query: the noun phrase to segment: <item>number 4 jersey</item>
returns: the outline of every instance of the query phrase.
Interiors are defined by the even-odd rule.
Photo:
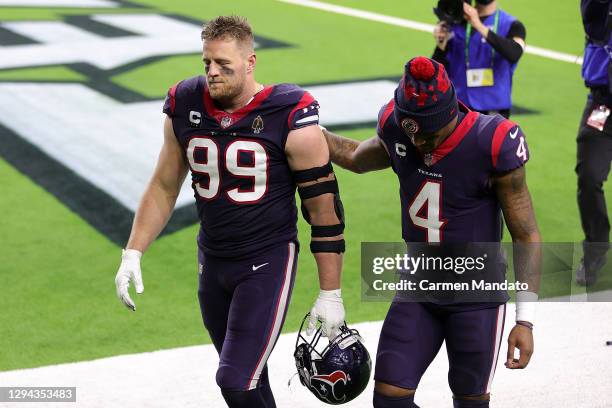
[[[223,257],[235,257],[246,256],[268,247],[296,239],[297,212],[295,202],[295,186],[284,149],[288,133],[292,130],[318,123],[318,105],[311,95],[295,85],[284,84],[264,87],[247,105],[232,113],[226,113],[216,107],[209,93],[203,75],[179,82],[169,90],[163,110],[172,120],[174,132],[185,153],[190,168],[198,213],[201,223],[198,244],[205,253]]]
[[[400,127],[396,125],[393,113],[394,101],[392,100],[380,110],[377,131],[389,154],[393,169],[399,179],[402,210],[402,231],[405,242],[500,242],[502,228],[500,207],[492,182],[492,176],[512,170],[524,165],[529,156],[524,134],[516,124],[499,116],[489,116],[470,111],[460,104],[459,121],[455,130],[445,141],[432,152],[424,155],[420,153]]]

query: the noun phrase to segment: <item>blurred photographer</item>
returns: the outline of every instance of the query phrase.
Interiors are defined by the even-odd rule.
[[[582,226],[585,236],[583,244],[584,255],[576,274],[576,282],[581,285],[588,286],[596,283],[598,271],[604,266],[609,245],[610,226],[603,188],[603,183],[609,174],[612,155],[612,121],[609,116],[612,106],[612,68],[610,61],[612,54],[611,28],[612,24],[612,0],[581,0],[581,11],[586,37],[582,75],[586,85],[590,90],[577,137],[577,159],[576,172],[578,176],[578,189],[577,194]]]
[[[441,21],[435,26],[434,35],[436,46],[432,59],[444,64],[456,89],[458,98],[471,109],[488,114],[498,113],[508,119],[512,105],[511,97],[513,73],[525,47],[526,30],[523,24],[513,16],[499,9],[495,0],[477,0],[474,8],[468,0],[440,0],[437,7],[434,11]]]

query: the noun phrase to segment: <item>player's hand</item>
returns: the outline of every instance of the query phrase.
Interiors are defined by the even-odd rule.
[[[140,251],[132,249],[126,249],[122,251],[122,261],[115,279],[117,297],[132,311],[135,311],[136,307],[134,302],[130,297],[128,289],[131,281],[133,281],[137,293],[139,294],[143,293],[144,289],[140,264],[140,260],[142,255]]]
[[[505,366],[510,369],[522,369],[527,366],[533,353],[534,348],[534,344],[532,330],[524,326],[516,324],[512,329],[508,337],[508,344],[507,359]],[[519,359],[514,358],[515,347],[519,349]]]
[[[338,334],[340,327],[344,324],[345,316],[345,312],[341,295],[341,289],[335,290],[321,290],[319,295],[310,313],[309,323],[306,331],[307,335],[312,335],[316,329],[317,320],[321,321],[322,325],[322,336],[332,339]]]
[[[469,4],[464,2],[463,6],[464,12],[464,17],[467,22],[475,28],[478,28],[482,23],[479,16],[478,11],[478,10]]]
[[[437,47],[443,51],[445,50],[448,42],[451,38],[451,33],[447,25],[443,22],[439,22],[434,28],[433,35],[436,41]]]

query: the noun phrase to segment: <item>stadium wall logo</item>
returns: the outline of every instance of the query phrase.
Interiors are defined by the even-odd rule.
[[[162,96],[152,98],[115,82],[113,77],[176,55],[194,55],[194,65],[199,61],[201,52],[200,31],[202,22],[178,15],[158,14],[141,6],[139,13],[70,15],[59,21],[22,21],[0,22],[0,155],[15,167],[54,195],[98,230],[118,244],[123,245],[129,234],[132,218],[142,192],[153,170],[162,140]],[[381,78],[351,82],[304,85],[321,103],[321,123],[332,128],[374,126],[379,107],[386,103],[396,87],[397,78]],[[1,79],[3,72],[36,67],[65,67],[86,79],[60,81]],[[186,181],[177,200],[177,208],[164,233],[172,232],[197,221],[190,185]],[[291,47],[288,43],[255,35],[256,49]],[[113,1],[73,0],[83,6],[116,7],[130,3]],[[198,118],[195,114],[192,123],[197,126]],[[254,125],[263,128],[263,121]],[[351,100],[350,110],[345,104]],[[64,0],[65,6],[72,1]]]

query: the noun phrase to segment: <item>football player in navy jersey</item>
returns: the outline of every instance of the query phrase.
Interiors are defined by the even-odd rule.
[[[529,156],[524,134],[516,124],[499,116],[490,116],[471,111],[457,101],[454,88],[441,64],[424,57],[417,57],[406,64],[405,71],[393,98],[380,111],[376,136],[362,142],[348,139],[324,130],[332,161],[349,170],[359,173],[391,167],[398,177],[400,187],[403,239],[407,242],[447,243],[499,242],[501,238],[501,210],[514,243],[522,248],[514,251],[515,272],[523,272],[530,290],[517,292],[516,324],[509,334],[506,367],[513,369],[526,367],[533,351],[532,331],[537,295],[539,288],[540,236],[526,182],[524,165]],[[452,391],[454,407],[488,407],[491,386],[501,342],[505,312],[505,302],[438,303],[400,301],[396,299],[391,304],[381,332],[376,361],[374,403],[375,408],[415,407],[414,396],[419,381],[445,340],[449,359],[449,384]],[[515,347],[520,351],[519,359],[514,358]]]
[[[116,279],[117,295],[128,308],[135,310],[135,304],[127,291],[132,281],[138,294],[144,292],[139,259],[168,221],[183,182],[189,169],[201,226],[197,242],[199,251],[199,299],[203,321],[220,356],[216,380],[229,407],[276,407],[268,379],[266,363],[281,331],[295,278],[298,251],[295,194],[296,186],[302,202],[302,213],[311,226],[311,246],[318,268],[320,293],[311,311],[310,332],[320,320],[325,336],[334,337],[343,323],[345,314],[340,289],[340,279],[344,247],[343,233],[344,225],[342,206],[325,139],[318,125],[318,103],[310,94],[296,86],[287,84],[265,86],[255,81],[254,74],[256,62],[251,28],[245,18],[220,16],[207,23],[202,32],[205,75],[182,80],[170,89],[163,108],[165,114],[164,141],[155,171],[142,197]]]

